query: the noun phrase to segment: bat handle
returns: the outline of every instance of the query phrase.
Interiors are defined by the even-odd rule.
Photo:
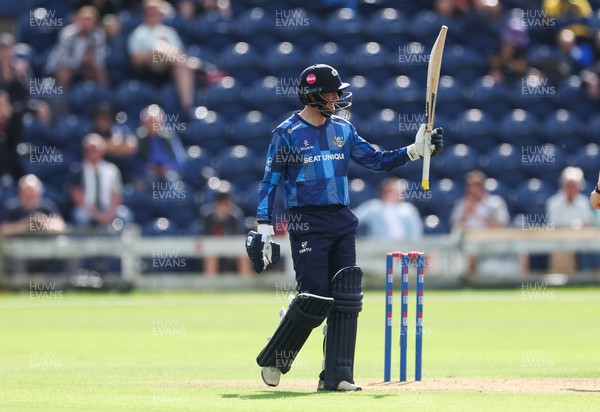
[[[422,182],[421,182],[423,190],[430,190],[429,182],[430,160],[431,153],[430,152],[430,146],[428,141],[424,146],[423,162],[422,177]]]

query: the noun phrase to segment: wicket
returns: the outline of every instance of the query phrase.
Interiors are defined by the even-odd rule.
[[[386,308],[385,331],[384,376],[384,382],[389,382],[391,378],[391,363],[393,308],[393,281],[394,259],[400,259],[401,263],[401,311],[400,334],[400,382],[406,382],[407,376],[408,307],[408,280],[410,263],[410,259],[416,259],[417,268],[416,285],[416,311],[415,377],[415,381],[421,381],[422,374],[423,303],[424,281],[424,252],[393,252],[386,255]]]

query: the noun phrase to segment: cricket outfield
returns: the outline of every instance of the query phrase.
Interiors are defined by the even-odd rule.
[[[269,388],[263,385],[255,358],[278,322],[278,309],[289,304],[285,293],[135,293],[130,295],[57,293],[0,294],[1,325],[0,332],[0,411],[288,411],[323,410],[364,411],[401,409],[408,411],[587,411],[600,404],[600,289],[548,289],[527,283],[524,289],[496,291],[427,291],[425,296],[423,382],[383,383],[384,292],[367,290],[359,323],[355,376],[364,391],[352,393],[319,393],[315,391],[322,360],[322,329],[315,330],[278,388]],[[414,375],[414,312],[409,313],[409,380]],[[398,380],[398,329],[395,323],[392,379]]]

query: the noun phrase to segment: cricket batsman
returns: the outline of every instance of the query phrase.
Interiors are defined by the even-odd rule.
[[[246,240],[246,249],[256,271],[260,272],[279,260],[279,245],[273,242],[272,211],[277,187],[282,179],[285,185],[285,207],[294,224],[288,226],[298,294],[291,302],[277,329],[257,358],[264,384],[274,387],[279,384],[281,375],[289,371],[292,363],[313,329],[319,326],[326,318],[323,369],[319,375],[318,390],[337,391],[356,391],[362,388],[355,383],[353,374],[358,315],[362,308],[361,268],[356,265],[355,235],[358,221],[349,208],[349,196],[347,172],[350,159],[373,171],[388,171],[423,157],[425,145],[429,145],[432,156],[443,152],[443,130],[439,128],[430,133],[425,132],[425,124],[421,125],[412,145],[394,150],[378,150],[359,136],[351,123],[334,113],[341,110],[348,112],[351,107],[352,93],[345,91],[350,84],[342,82],[338,73],[333,67],[323,64],[316,64],[304,69],[299,78],[298,96],[304,108],[290,116],[273,131],[258,201],[258,226],[256,231],[251,231]]]

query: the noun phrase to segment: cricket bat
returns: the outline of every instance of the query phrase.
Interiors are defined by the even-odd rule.
[[[447,26],[443,25],[432,48],[428,65],[426,92],[426,132],[431,132],[433,129],[438,86],[439,82],[441,65],[444,46],[447,30]],[[423,161],[422,182],[422,187],[425,191],[430,189],[429,182],[430,160],[431,153],[429,144],[425,144]]]

